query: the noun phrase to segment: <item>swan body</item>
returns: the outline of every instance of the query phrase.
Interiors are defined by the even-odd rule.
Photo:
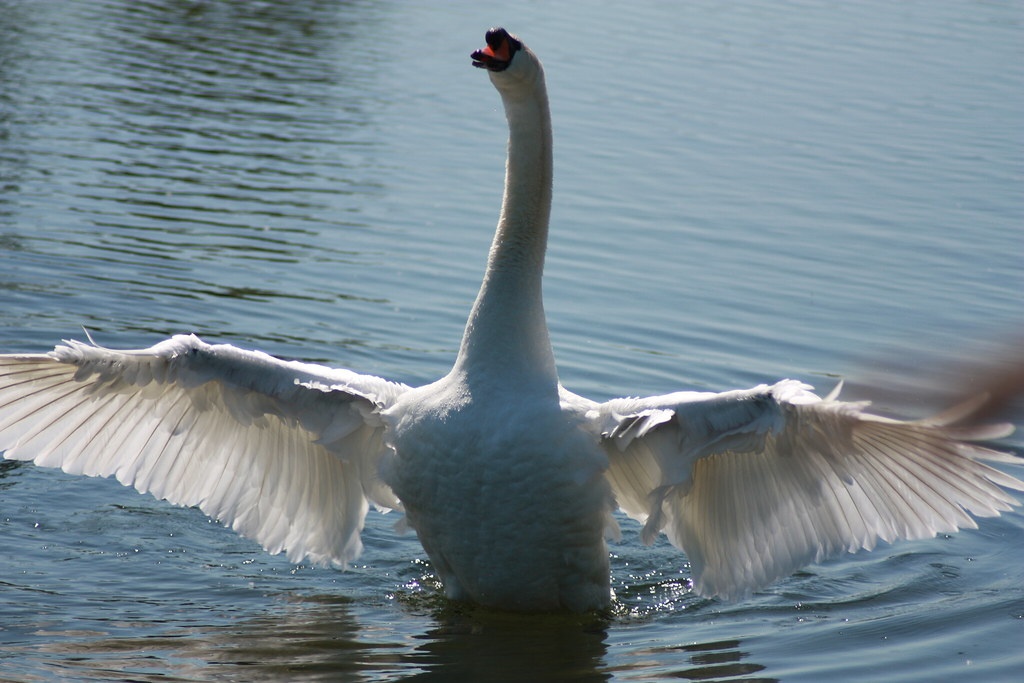
[[[274,553],[342,566],[360,553],[360,534],[369,506],[405,511],[450,597],[509,610],[606,609],[611,601],[607,536],[619,533],[612,514],[618,508],[642,523],[645,543],[664,533],[690,558],[694,590],[703,595],[738,599],[810,562],[904,538],[924,538],[977,525],[972,516],[994,516],[1018,503],[1005,489],[1024,490],[1023,482],[983,462],[1017,462],[1015,457],[975,444],[1009,434],[1009,425],[980,426],[968,420],[977,403],[919,422],[896,421],[866,413],[866,405],[814,395],[808,386],[791,380],[725,393],[685,392],[596,403],[560,386],[544,315],[541,285],[551,199],[551,129],[543,70],[537,57],[514,36],[496,28],[487,33],[487,47],[472,53],[474,65],[486,69],[504,104],[510,131],[504,200],[486,271],[451,373],[431,384],[416,388],[347,370],[276,359],[264,353],[205,343],[194,336],[176,336],[147,349],[122,351],[69,340],[48,353],[0,355],[0,448],[6,457],[92,476],[106,476],[179,505],[196,506]]]

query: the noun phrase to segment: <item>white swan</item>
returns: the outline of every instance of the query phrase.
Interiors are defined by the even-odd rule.
[[[505,195],[487,269],[451,373],[433,384],[416,388],[344,370],[276,359],[263,353],[177,336],[144,350],[117,351],[69,340],[50,353],[0,356],[0,447],[7,457],[87,475],[108,476],[179,505],[196,506],[273,552],[342,566],[357,556],[367,504],[405,511],[450,596],[501,608],[536,610],[606,608],[611,602],[606,534],[618,531],[611,512],[617,507],[644,523],[642,538],[649,544],[662,530],[691,560],[694,591],[704,595],[736,599],[814,560],[900,538],[921,538],[976,525],[969,515],[995,516],[1017,502],[1000,487],[1024,491],[1023,482],[981,462],[1017,459],[968,442],[1006,435],[1009,426],[956,428],[969,409],[919,422],[900,422],[867,414],[863,405],[819,398],[795,380],[720,394],[687,392],[595,403],[560,387],[543,312],[541,285],[551,193],[551,132],[542,65],[531,51],[503,29],[494,29],[472,57],[501,94],[510,127]]]

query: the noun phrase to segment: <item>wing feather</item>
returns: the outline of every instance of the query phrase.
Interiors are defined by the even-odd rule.
[[[28,460],[74,474],[115,477],[122,483],[180,505],[195,506],[273,552],[286,552],[290,560],[345,564],[360,551],[359,535],[370,501],[384,509],[401,505],[375,472],[384,448],[379,410],[391,404],[407,387],[386,380],[304,363],[280,361],[262,353],[205,343],[193,336],[177,336],[148,349],[119,351],[68,341],[49,354],[0,355],[0,448],[7,459]]]
[[[661,530],[690,557],[695,591],[735,600],[805,565],[839,553],[873,548],[879,540],[915,539],[977,526],[973,517],[994,516],[1018,503],[1005,489],[1024,490],[1022,481],[983,462],[1021,462],[1018,458],[977,445],[973,440],[1003,437],[1011,430],[1007,425],[958,426],[953,422],[970,417],[971,408],[955,409],[924,421],[903,422],[865,413],[866,404],[838,402],[835,391],[822,401],[799,382],[787,381],[746,391],[717,394],[681,393],[643,399],[619,399],[591,408],[589,416],[603,434],[610,464],[607,476],[623,510],[644,523],[644,540],[650,543]]]

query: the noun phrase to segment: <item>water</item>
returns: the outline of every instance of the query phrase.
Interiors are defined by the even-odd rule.
[[[691,388],[726,389],[789,376],[829,389],[837,379],[903,415],[920,415],[978,380],[962,367],[993,366],[1021,332],[1024,107],[1023,11],[1013,2],[712,3],[522,3],[500,10],[476,3],[289,2],[0,1],[0,349],[40,350],[87,327],[101,344],[137,348],[179,331],[420,384],[446,372],[480,277],[500,198],[505,130],[496,93],[467,60],[488,26],[501,23],[518,32],[546,61],[556,129],[556,201],[546,283],[547,308],[564,384],[593,399]],[[665,544],[643,549],[633,523],[612,550],[618,609],[614,619],[509,616],[445,604],[418,542],[393,530],[394,516],[369,515],[363,557],[348,573],[288,564],[192,511],[169,506],[113,484],[3,462],[0,478],[0,680],[676,680],[1012,680],[1024,664],[1024,516],[1018,511],[952,537],[897,545],[811,567],[736,605],[702,600],[688,593],[686,558]],[[1024,440],[1017,434],[999,445],[1021,454]]]

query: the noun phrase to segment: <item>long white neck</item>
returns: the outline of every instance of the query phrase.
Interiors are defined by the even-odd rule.
[[[456,372],[474,373],[477,367],[493,376],[516,381],[526,380],[556,386],[557,376],[544,313],[542,297],[542,279],[552,192],[552,139],[549,107],[543,74],[539,73],[532,87],[503,87],[497,77],[495,83],[502,95],[510,132],[503,204],[484,279],[468,321],[455,367]]]

